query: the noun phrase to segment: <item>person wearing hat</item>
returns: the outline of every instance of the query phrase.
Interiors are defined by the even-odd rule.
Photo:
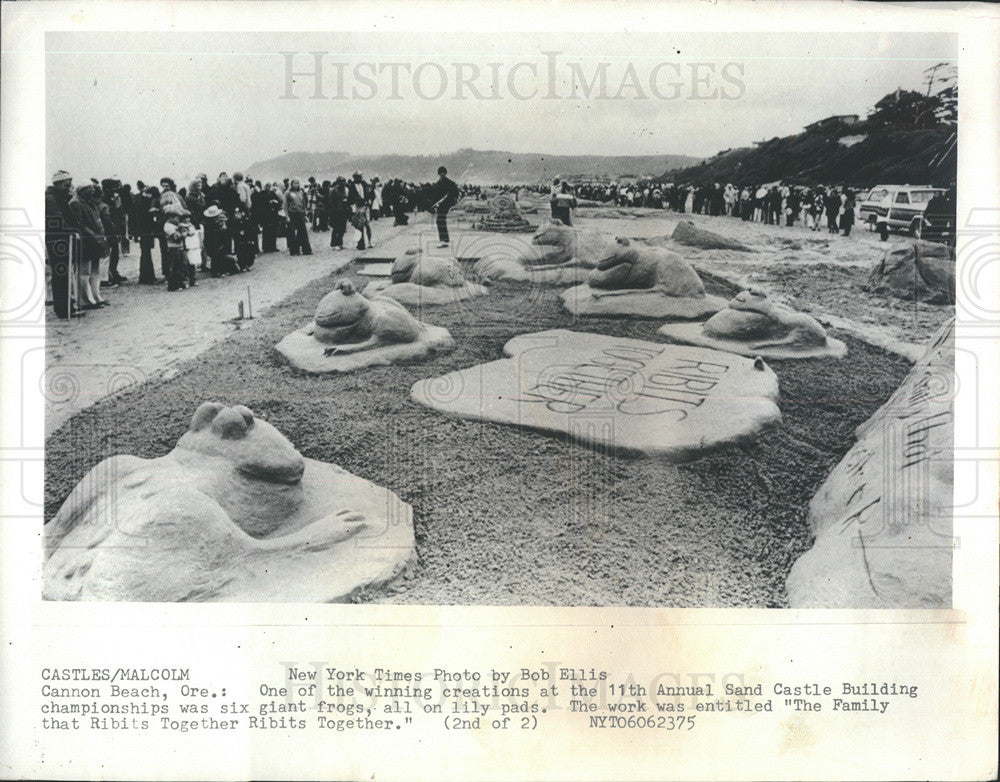
[[[228,226],[228,218],[225,212],[217,205],[212,204],[204,213],[204,250],[209,259],[211,276],[215,278],[238,273],[240,270],[235,256],[232,251],[232,239]]]
[[[446,166],[440,166],[437,172],[440,178],[431,188],[429,194],[429,200],[431,204],[431,209],[436,213],[436,222],[440,241],[439,248],[448,247],[450,239],[447,227],[447,213],[457,202],[460,194],[457,184],[447,177],[447,170]]]
[[[84,313],[72,306],[70,290],[70,270],[72,265],[79,262],[79,236],[73,216],[69,209],[69,204],[72,197],[72,177],[67,171],[59,170],[53,174],[52,183],[45,191],[45,208],[46,226],[45,235],[46,257],[51,275],[53,310],[57,318],[83,317]]]

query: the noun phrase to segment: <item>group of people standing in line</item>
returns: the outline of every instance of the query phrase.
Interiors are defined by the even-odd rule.
[[[856,196],[850,188],[793,186],[781,183],[739,186],[730,183],[723,186],[719,183],[701,186],[653,182],[627,183],[582,183],[575,190],[581,198],[628,207],[641,207],[719,216],[728,216],[767,224],[792,226],[799,223],[814,231],[824,230],[849,236],[855,221]]]
[[[780,184],[738,187],[728,183],[724,188],[717,183],[709,187],[695,188],[691,193],[691,212],[716,216],[727,216],[774,225],[792,226],[799,222],[812,231],[826,230],[831,233],[849,236],[855,221],[857,203],[854,192],[850,188],[803,187]]]
[[[196,285],[198,270],[215,278],[249,272],[258,255],[278,252],[277,239],[285,237],[289,256],[313,254],[309,233],[330,231],[330,247],[342,251],[349,226],[354,231],[351,241],[359,251],[372,246],[372,221],[390,215],[396,225],[407,225],[410,213],[421,203],[436,213],[441,243],[448,243],[446,214],[459,197],[458,187],[441,172],[436,184],[413,185],[394,178],[384,184],[376,177],[368,181],[359,173],[318,184],[312,176],[304,187],[297,177],[269,183],[223,172],[212,185],[203,173],[179,189],[172,178],[162,177],[157,186],[138,181],[135,188],[115,177],[74,187],[72,175],[62,169],[54,174],[45,195],[46,219],[46,253],[54,314],[60,318],[83,317],[87,311],[109,306],[102,292],[128,281],[118,268],[121,257],[130,255],[133,243],[139,245],[139,285],[166,284],[169,291],[180,291]],[[156,273],[152,249],[160,247],[160,277]]]

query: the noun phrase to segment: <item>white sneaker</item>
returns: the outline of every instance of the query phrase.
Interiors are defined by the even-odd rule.
[[[444,242],[437,245],[438,248],[445,248],[449,247],[449,243],[448,242]]]

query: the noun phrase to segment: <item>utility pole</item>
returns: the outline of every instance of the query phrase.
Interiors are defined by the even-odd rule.
[[[924,73],[927,74],[927,90],[926,94],[929,98],[931,94],[932,87],[938,70],[945,67],[949,63],[940,62],[925,70]]]

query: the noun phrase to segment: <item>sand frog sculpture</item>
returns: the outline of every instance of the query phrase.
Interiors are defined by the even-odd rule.
[[[539,271],[572,268],[581,268],[592,269],[597,267],[600,260],[606,256],[609,246],[613,241],[611,235],[592,230],[579,229],[566,226],[557,218],[553,218],[532,237],[532,250],[522,256],[522,261],[533,271]]]
[[[757,350],[776,347],[819,348],[827,345],[827,336],[823,327],[812,317],[772,300],[763,292],[756,289],[749,289],[741,292],[731,300],[726,308],[713,315],[703,326],[703,333],[710,338],[747,342],[750,349]]]
[[[392,284],[410,283],[428,287],[462,287],[465,281],[458,263],[454,258],[424,255],[421,250],[410,250],[392,264],[390,277]]]
[[[568,285],[582,283],[588,272],[596,267],[599,261],[607,255],[615,237],[602,232],[565,226],[558,218],[553,218],[535,233],[530,244],[519,250],[499,243],[485,252],[474,268],[475,275],[483,281],[507,280],[524,281],[549,285]]]
[[[365,584],[387,580],[405,564],[412,527],[398,540],[389,540],[396,531],[360,546],[355,536],[370,537],[386,528],[385,509],[390,492],[331,465],[304,458],[278,430],[245,407],[206,402],[196,410],[188,430],[169,454],[151,460],[123,454],[101,462],[79,483],[45,531],[44,597],[59,600],[209,601],[216,600],[334,600]]]
[[[414,342],[419,339],[424,329],[423,325],[400,304],[391,298],[380,296],[367,298],[358,293],[349,280],[340,280],[332,291],[323,298],[318,304],[311,336],[320,342],[328,345],[323,352],[325,356],[353,353],[387,345]]]
[[[601,260],[586,282],[594,290],[590,295],[596,299],[617,296],[641,294],[654,294],[673,297],[705,297],[705,290],[701,279],[688,262],[679,255],[663,248],[637,245],[624,238],[618,238],[611,254]]]
[[[394,299],[404,306],[421,308],[426,305],[437,305],[448,304],[487,294],[487,290],[481,286],[466,281],[457,260],[450,255],[426,254],[420,249],[413,249],[395,260],[391,268],[389,278],[370,282],[363,292],[365,296],[382,296]]]

